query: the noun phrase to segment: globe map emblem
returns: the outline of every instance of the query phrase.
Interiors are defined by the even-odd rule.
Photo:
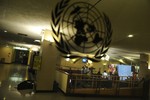
[[[103,19],[103,14],[102,14],[92,5],[88,3],[82,2],[76,2],[78,3],[74,3],[67,8],[64,13],[62,19],[62,33],[64,34],[63,37],[64,39],[69,45],[71,47],[76,51],[84,53],[91,53],[96,51],[100,48],[101,48],[104,43],[106,35],[107,35],[105,26],[106,24],[104,20]]]

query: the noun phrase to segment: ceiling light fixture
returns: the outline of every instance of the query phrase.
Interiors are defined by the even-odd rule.
[[[29,48],[17,47],[13,47],[13,49],[22,50],[23,50],[27,51],[28,49]]]
[[[40,43],[42,41],[38,40],[34,40],[34,42],[36,42]]]
[[[135,35],[129,34],[128,37],[131,38]]]
[[[67,58],[64,60],[69,61],[70,61],[70,58]]]

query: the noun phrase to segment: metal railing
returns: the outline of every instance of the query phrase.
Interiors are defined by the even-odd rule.
[[[102,75],[94,75],[76,74],[69,74],[67,90],[68,90],[68,93],[79,94],[91,94],[102,95],[125,96],[142,96],[143,92],[142,94],[143,86],[143,82],[141,78],[133,79],[133,77],[124,76],[118,77],[120,76],[109,76],[104,78]]]

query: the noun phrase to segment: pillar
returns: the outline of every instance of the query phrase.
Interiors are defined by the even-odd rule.
[[[37,71],[36,80],[37,83],[35,84],[37,85],[36,90],[39,91],[52,91],[53,89],[53,83],[55,79],[56,65],[61,62],[60,61],[58,58],[58,55],[59,53],[54,44],[54,41],[53,43],[49,43],[51,42],[45,39],[43,39],[43,43],[42,41],[41,46],[40,55],[42,59],[41,60],[41,68]],[[49,34],[51,34],[50,31],[46,30],[45,29],[44,34],[46,37]]]
[[[148,75],[150,76],[150,70],[148,69],[148,65],[150,65],[150,56],[146,54],[140,54],[140,64],[139,77],[144,77]]]

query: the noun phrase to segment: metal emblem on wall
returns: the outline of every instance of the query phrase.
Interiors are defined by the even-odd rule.
[[[110,43],[111,43],[112,32],[111,25],[109,18],[107,17],[105,13],[100,13],[96,7],[95,6],[96,4],[100,2],[100,0],[94,5],[84,2],[77,2],[70,4],[70,0],[63,0],[60,2],[58,2],[55,8],[52,12],[52,22],[51,26],[54,34],[53,35],[54,41],[55,39],[56,46],[61,53],[65,54],[64,57],[67,57],[67,54],[70,54],[69,58],[79,58],[84,56],[93,61],[96,62],[100,61],[101,58],[104,57],[106,52],[108,51]],[[83,55],[82,56],[76,53],[73,52],[78,52]],[[89,54],[91,55],[92,54],[94,56],[88,56]]]

